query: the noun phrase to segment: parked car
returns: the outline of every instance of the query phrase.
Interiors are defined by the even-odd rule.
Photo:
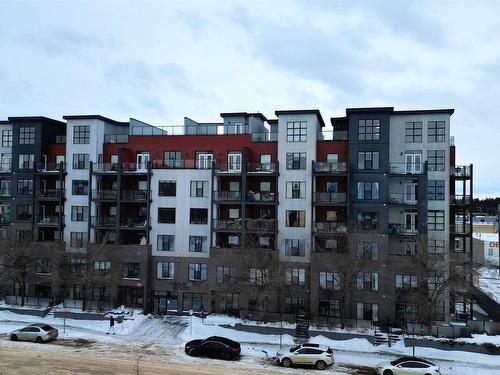
[[[276,355],[276,361],[284,367],[289,367],[293,365],[307,365],[314,366],[318,369],[322,370],[329,366],[334,364],[334,358],[333,351],[329,346],[310,343],[306,343],[284,350],[278,351]]]
[[[376,370],[377,374],[382,375],[429,375],[441,375],[439,366],[437,366],[431,362],[421,358],[413,357],[402,357],[397,359],[390,362],[386,362],[380,363],[376,365]]]
[[[58,337],[58,330],[50,325],[44,324],[32,324],[32,325],[16,330],[10,333],[10,339],[13,341],[19,340],[32,341],[39,343],[46,342],[50,340],[54,339]]]
[[[199,339],[190,341],[185,345],[185,352],[191,356],[200,356],[214,358],[219,358],[225,360],[234,359],[238,359],[241,353],[241,348],[239,343],[224,337],[212,336],[203,340]]]

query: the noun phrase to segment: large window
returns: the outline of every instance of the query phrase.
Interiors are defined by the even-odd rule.
[[[306,196],[306,185],[305,181],[287,181],[286,184],[286,198],[305,198]]]
[[[33,193],[33,180],[29,179],[19,179],[18,182],[17,194],[20,195],[32,195]]]
[[[306,153],[302,153],[299,152],[295,153],[287,153],[286,155],[286,159],[287,169],[292,170],[301,170],[306,169]]]
[[[429,121],[428,124],[428,141],[431,142],[444,142],[445,140],[445,122],[443,121]]]
[[[340,300],[335,299],[333,300],[320,300],[319,303],[319,315],[324,316],[333,317],[337,317],[335,318],[341,317],[341,307]]]
[[[86,232],[71,232],[70,235],[70,247],[73,248],[81,248],[85,247],[86,243]]]
[[[74,221],[80,222],[87,221],[87,215],[88,210],[87,206],[72,206],[71,209],[71,220]]]
[[[305,256],[305,240],[303,239],[286,239],[285,242],[285,255],[288,256],[301,256],[301,257]]]
[[[176,196],[176,181],[174,180],[160,180],[159,183],[159,190],[158,195],[161,196]]]
[[[356,281],[356,285],[357,289],[362,290],[368,290],[377,291],[378,289],[378,273],[368,272],[361,272],[357,274]]]
[[[78,154],[73,154],[73,169],[88,169],[89,167],[89,154],[77,153]]]
[[[305,211],[301,210],[286,210],[285,214],[286,218],[286,226],[289,227],[305,227]]]
[[[359,229],[366,230],[376,230],[378,229],[379,219],[379,213],[377,212],[366,212],[362,211],[357,213],[357,224],[359,228]]]
[[[358,169],[369,170],[378,170],[379,168],[379,152],[366,151],[364,152],[358,152]]]
[[[209,192],[208,185],[208,181],[191,181],[190,184],[190,193],[191,197],[208,197],[208,190]]]
[[[303,121],[296,121],[294,122],[287,122],[287,142],[306,142],[307,140],[307,122]]]
[[[445,215],[443,210],[429,210],[428,213],[428,230],[439,231],[444,231],[445,223]]]
[[[379,182],[367,181],[363,182],[358,182],[357,189],[357,199],[362,200],[375,200],[379,199]]]
[[[33,169],[34,165],[34,154],[19,154],[18,158],[19,164],[18,162],[18,167],[20,170],[29,169]]]
[[[140,277],[140,263],[135,263],[129,262],[131,263],[123,263],[122,266],[122,278],[125,279],[139,279]]]
[[[230,284],[234,282],[235,280],[235,275],[236,271],[234,267],[224,266],[217,266],[216,273],[216,281],[218,285]]]
[[[428,287],[430,290],[434,290],[439,288],[442,287],[445,279],[444,276],[444,271],[442,270],[432,270],[429,274],[428,281]]]
[[[90,144],[90,126],[88,125],[81,125],[79,126],[74,126],[73,139],[73,144]]]
[[[428,150],[428,156],[427,160],[428,164],[428,170],[431,171],[444,171],[445,169],[445,151],[443,150]]]
[[[20,204],[19,203],[16,207],[16,216],[17,220],[23,220],[23,221],[27,220],[31,220],[32,216],[32,205]]]
[[[158,235],[157,240],[157,251],[175,251],[175,246],[174,248],[175,242],[175,236],[173,235]]]
[[[182,153],[179,151],[165,151],[164,154],[164,162],[166,167],[169,168],[181,168],[182,166]]]
[[[12,143],[13,135],[12,130],[2,130],[2,147],[12,147]]]
[[[359,258],[362,258],[374,260],[378,260],[379,258],[379,244],[378,242],[368,241],[357,241],[357,254]]]
[[[22,145],[31,145],[35,144],[35,128],[33,127],[20,127],[19,130],[19,144]]]
[[[303,298],[295,297],[287,297],[289,296],[285,297],[285,313],[290,314],[302,314],[304,311],[305,306],[305,302]],[[304,351],[315,350],[313,349],[301,349]]]
[[[51,274],[52,272],[52,260],[49,258],[40,258],[36,259],[36,273],[39,274]]]
[[[406,122],[405,125],[405,142],[408,143],[418,143],[422,142],[422,122]]]
[[[75,195],[88,195],[88,180],[72,180],[72,194]]]
[[[445,242],[444,240],[438,240],[430,239],[432,240],[428,240],[428,253],[435,254],[444,254]]]
[[[320,284],[320,289],[327,290],[340,290],[341,286],[341,277],[340,273],[334,272],[320,272],[320,281],[319,286]]]
[[[175,223],[176,208],[158,208],[158,223],[166,223],[170,224]]]
[[[157,271],[156,273],[157,279],[172,279],[174,278],[175,270],[175,263],[173,262],[157,262]]]
[[[299,268],[288,268],[286,271],[285,277],[285,281],[286,285],[293,286],[298,286],[302,287],[305,286],[305,269]]]
[[[395,281],[395,285],[396,289],[411,289],[418,288],[418,281],[417,276],[414,275],[396,274]]]
[[[428,180],[428,200],[444,200],[445,198],[445,181],[443,180]]]
[[[380,120],[358,120],[358,138],[360,141],[365,140],[380,140]]]
[[[207,278],[207,264],[197,263],[190,263],[188,267],[189,279],[191,281],[205,281]]]
[[[207,224],[208,220],[208,209],[204,208],[191,208],[190,211],[190,224]]]
[[[206,252],[208,251],[207,246],[207,236],[189,236],[189,252]]]

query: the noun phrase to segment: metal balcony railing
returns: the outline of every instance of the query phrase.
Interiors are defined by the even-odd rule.
[[[245,219],[245,226],[246,230],[250,231],[267,232],[274,232],[276,227],[277,220],[275,219]]]
[[[92,199],[101,200],[116,200],[117,198],[117,191],[115,190],[92,190]]]
[[[424,163],[390,163],[389,166],[389,170],[391,174],[405,175],[408,174],[416,174],[414,175],[423,174],[424,172]]]
[[[388,225],[388,231],[389,235],[394,236],[413,236],[417,235],[417,228],[413,226],[408,227],[404,224],[394,224],[394,223]]]
[[[217,230],[240,231],[242,228],[243,220],[241,219],[226,219],[222,220],[220,219],[216,219],[212,221],[213,230]]]
[[[36,221],[35,222],[39,225],[59,225],[59,221],[60,219],[59,215],[51,216],[42,216],[40,215],[36,217]],[[63,214],[61,220],[64,225],[64,216]]]
[[[347,162],[314,162],[314,172],[317,173],[346,173],[347,171]]]
[[[394,193],[389,193],[388,202],[389,204],[406,205],[416,205],[418,202],[416,194]]]
[[[139,201],[146,201],[147,199],[147,191],[145,190],[123,190],[122,193],[122,200]]]
[[[215,172],[218,173],[233,173],[240,174],[242,171],[242,164],[241,162],[229,163],[224,163],[216,162],[215,165]]]
[[[246,201],[249,202],[275,202],[277,198],[277,194],[273,192],[260,192],[248,191],[246,197]]]
[[[277,163],[248,163],[247,166],[247,173],[264,173],[262,174],[269,173],[276,173],[277,169]]]
[[[472,202],[471,196],[469,195],[450,195],[450,204],[455,205],[462,206],[466,205],[470,205]]]
[[[146,218],[136,218],[128,217],[121,220],[121,227],[127,229],[145,229],[147,226],[147,222]]]
[[[142,162],[138,163],[134,162],[123,162],[122,165],[122,172],[126,173],[129,172],[136,172],[141,173],[148,172],[150,162]]]
[[[40,172],[57,172],[66,171],[66,163],[57,163],[53,162],[45,163],[41,162],[37,163],[37,170]]]
[[[94,163],[93,166],[93,172],[102,173],[106,173],[108,172],[113,173],[118,171],[118,164],[116,163]]]
[[[331,222],[314,222],[313,225],[313,229],[316,233],[333,234],[346,233],[347,231],[347,227],[345,223]]]
[[[92,216],[91,219],[91,225],[93,226],[108,227],[115,227],[116,225],[116,220],[117,220],[115,216]]]
[[[242,197],[241,192],[237,191],[216,191],[215,194],[215,200],[218,201],[234,201],[236,202],[241,201]]]
[[[454,177],[461,177],[470,178],[471,176],[471,167],[469,166],[455,166],[450,169],[450,175]]]
[[[165,160],[157,159],[152,162],[152,168],[155,169],[196,169],[196,160],[173,159],[169,159]]]
[[[115,144],[128,143],[129,136],[127,135],[129,134],[106,134],[104,137],[104,143],[109,144]]]
[[[59,189],[46,189],[39,191],[38,197],[41,198],[61,198],[61,193],[64,197],[64,193],[63,190]]]
[[[313,198],[315,203],[320,203],[343,204],[347,202],[347,197],[346,193],[336,192],[315,192]]]

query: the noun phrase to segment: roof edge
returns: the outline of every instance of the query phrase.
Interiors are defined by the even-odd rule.
[[[62,119],[68,120],[89,119],[96,119],[116,125],[123,126],[128,126],[130,122],[124,122],[115,120],[99,115],[66,115],[62,117],[64,118]]]
[[[31,121],[39,121],[55,123],[59,125],[64,125],[65,127],[66,123],[65,122],[50,118],[43,116],[15,116],[11,117],[8,117],[8,121],[10,122]]]
[[[319,109],[307,109],[303,110],[276,110],[274,115],[278,116],[281,114],[315,114],[317,117],[322,127],[324,127],[325,123],[322,117],[321,113]]]

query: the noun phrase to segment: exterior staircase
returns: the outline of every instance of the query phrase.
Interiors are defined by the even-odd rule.
[[[308,319],[304,317],[297,317],[296,322],[295,334],[295,338],[299,340],[306,340],[306,342],[309,338],[309,328],[310,324],[309,319]]]

